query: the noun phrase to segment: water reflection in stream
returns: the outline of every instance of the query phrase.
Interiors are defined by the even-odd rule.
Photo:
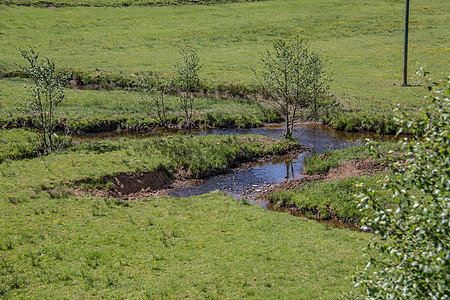
[[[295,157],[289,156],[281,157],[261,163],[249,163],[237,169],[229,170],[227,173],[203,179],[190,180],[181,186],[166,191],[165,195],[173,197],[184,197],[200,195],[217,190],[222,191],[237,198],[245,198],[257,194],[270,185],[302,177],[303,159],[307,153],[303,153]],[[352,133],[340,132],[320,124],[302,124],[295,127],[294,137],[299,143],[315,152],[322,152],[329,149],[333,150],[362,144],[365,138],[381,139],[382,137],[369,133]],[[284,127],[277,124],[259,128],[243,129],[215,129],[204,131],[192,131],[193,134],[257,134],[272,138],[279,138],[283,135]],[[165,130],[145,133],[123,133],[112,132],[74,137],[74,142],[79,142],[119,138],[124,137],[140,138],[165,135],[187,133],[174,130]],[[252,201],[265,209],[270,209],[266,203]]]
[[[167,191],[166,195],[174,197],[182,197],[200,195],[216,190],[222,191],[237,198],[253,198],[252,196],[259,193],[265,188],[271,185],[290,180],[297,179],[302,177],[303,160],[307,153],[303,153],[295,157],[281,157],[262,163],[250,163],[238,169],[230,170],[225,174],[210,177],[204,180],[191,180],[185,185]],[[294,136],[300,144],[305,146],[316,152],[322,152],[329,149],[338,149],[363,144],[364,138],[374,136],[369,134],[351,133],[340,132],[319,124],[304,124],[296,126]],[[257,134],[273,138],[280,138],[283,134],[284,130],[281,125],[273,125],[260,128],[244,129],[230,129],[224,130],[216,129],[200,134]],[[266,209],[268,204],[262,202],[251,201]]]

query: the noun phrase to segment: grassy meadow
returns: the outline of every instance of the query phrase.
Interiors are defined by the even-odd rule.
[[[359,232],[335,229],[307,220],[266,210],[218,193],[189,198],[152,198],[133,200],[125,200],[74,193],[71,188],[110,189],[111,185],[101,179],[106,176],[164,169],[173,174],[179,166],[195,174],[221,171],[234,161],[262,155],[282,153],[296,145],[282,140],[270,140],[256,136],[172,136],[161,138],[92,142],[78,145],[57,153],[35,158],[15,159],[9,158],[0,163],[0,227],[0,297],[7,299],[31,298],[36,299],[82,299],[99,297],[123,299],[196,298],[290,298],[294,297],[334,299],[354,290],[350,278],[358,268],[362,268],[361,249],[372,237]],[[25,141],[33,133],[23,132]]]
[[[42,145],[37,139],[30,116],[23,113],[24,87],[32,83],[16,67],[25,63],[18,50],[31,47],[43,57],[52,57],[57,67],[73,71],[85,88],[65,87],[65,98],[55,115],[75,133],[122,129],[151,132],[157,125],[156,110],[135,85],[141,77],[151,78],[157,84],[173,75],[173,63],[181,46],[192,45],[200,58],[203,93],[195,96],[193,122],[196,127],[252,127],[282,120],[268,104],[255,100],[256,73],[261,72],[261,61],[276,39],[303,36],[325,61],[332,79],[330,91],[341,106],[323,117],[323,121],[341,130],[395,131],[392,110],[399,102],[407,112],[418,113],[426,104],[423,99],[427,91],[413,80],[413,72],[422,65],[436,78],[448,71],[449,59],[450,8],[445,0],[426,0],[411,4],[409,80],[412,86],[402,87],[404,2],[395,0],[280,0],[276,1],[176,0],[54,0],[52,9],[47,8],[49,1],[33,0],[0,0],[0,299],[157,299],[182,298],[338,299],[358,292],[350,277],[364,267],[363,248],[377,237],[370,234],[334,228],[309,220],[262,209],[217,192],[191,198],[149,197],[130,200],[109,197],[114,189],[113,176],[163,172],[171,181],[181,174],[189,178],[203,178],[258,157],[284,154],[299,146],[291,141],[269,139],[259,136],[189,136],[174,135],[141,139],[126,138],[69,145],[59,152],[39,157]],[[354,194],[358,192],[358,183],[377,188],[379,175],[308,184],[302,189],[270,195],[272,201],[322,213],[322,217],[335,217],[356,223],[363,217],[357,209]],[[306,172],[311,174],[325,173],[344,162],[369,157],[367,148],[354,148],[312,156],[306,161]],[[170,126],[177,127],[183,122],[180,104],[176,95],[168,95],[166,103],[170,111]],[[382,144],[383,151],[398,151],[398,144]]]
[[[125,203],[98,197],[77,197],[68,195],[42,196],[29,202],[16,205],[2,201],[0,252],[0,294],[2,298],[19,299],[82,299],[93,298],[132,299],[193,298],[197,299],[216,298],[232,299],[243,298],[288,299],[336,299],[354,289],[349,276],[364,266],[361,256],[361,248],[371,239],[370,235],[354,231],[334,229],[315,222],[261,209],[251,205],[244,205],[229,196],[214,193],[207,195],[189,198],[156,198],[131,201]]]
[[[74,133],[81,133],[110,130],[125,129],[140,131],[148,131],[158,126],[156,107],[152,103],[147,94],[142,92],[118,90],[109,91],[105,90],[88,90],[66,89],[65,94],[66,98],[59,107],[57,113],[58,119],[64,119],[67,126]],[[193,121],[197,127],[207,126],[224,127],[239,127],[244,128],[260,126],[265,123],[278,122],[282,120],[278,113],[272,107],[254,100],[236,99],[223,99],[212,97],[196,97],[192,106],[194,110]],[[28,115],[22,113],[22,106],[25,102],[27,97],[24,93],[24,86],[31,84],[27,80],[18,78],[0,80],[0,89],[3,93],[2,98],[2,113],[0,113],[0,124],[9,127],[15,122],[27,123],[30,119]],[[173,127],[183,123],[183,111],[177,96],[167,96],[165,103],[168,110],[168,119]]]
[[[0,67],[8,74],[22,59],[17,49],[32,46],[43,56],[52,56],[58,66],[78,70],[100,70],[121,72],[130,76],[140,72],[149,72],[164,77],[170,76],[173,62],[177,58],[179,47],[188,43],[198,50],[202,66],[201,75],[208,85],[215,86],[225,83],[246,86],[255,84],[256,80],[253,70],[258,71],[261,67],[261,59],[276,39],[300,35],[309,40],[310,46],[328,61],[329,72],[332,76],[331,91],[342,105],[345,113],[341,116],[333,116],[328,122],[337,128],[350,130],[358,127],[362,129],[377,130],[372,123],[392,118],[392,110],[398,102],[408,110],[414,112],[424,107],[423,98],[427,91],[419,86],[401,87],[402,78],[404,2],[387,0],[367,1],[296,1],[270,1],[213,5],[147,7],[66,7],[58,9],[49,9],[31,6],[0,6]],[[437,77],[446,72],[449,64],[449,9],[444,0],[426,0],[411,6],[409,68],[409,82],[414,85],[413,74],[421,65]],[[1,99],[8,98],[3,87],[0,91]],[[339,124],[351,118],[350,124]],[[79,97],[78,103],[84,103],[83,97]],[[105,2],[97,1],[98,6],[102,6]]]

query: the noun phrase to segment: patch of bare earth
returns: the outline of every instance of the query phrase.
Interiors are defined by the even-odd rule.
[[[130,200],[162,196],[166,195],[168,189],[179,187],[190,184],[189,180],[194,177],[189,170],[185,170],[181,168],[177,169],[175,178],[162,168],[158,168],[151,172],[146,171],[138,174],[122,174],[112,177],[106,178],[106,182],[112,182],[112,187],[108,190],[92,190],[72,189],[70,192],[75,195],[81,196],[85,194],[91,194],[99,197],[114,198],[118,198],[126,200]],[[255,161],[262,162],[268,160],[272,160],[277,157],[296,156],[300,153],[307,150],[302,147],[296,147],[292,149],[288,149],[286,153],[282,156],[277,155],[260,157]],[[259,142],[265,147],[276,142],[276,139],[266,138],[259,138],[254,139]],[[203,176],[217,175],[217,171],[211,171],[211,173],[203,174]],[[234,165],[242,163],[238,158]],[[244,161],[249,160],[246,157]]]
[[[109,179],[113,183],[112,188],[106,191],[100,190],[91,190],[73,189],[71,190],[72,194],[77,195],[91,194],[99,197],[114,198],[118,198],[126,200],[130,200],[149,197],[158,196],[161,191],[162,190],[171,186],[175,179],[165,170],[160,168],[150,172],[146,171],[138,174],[120,174]]]

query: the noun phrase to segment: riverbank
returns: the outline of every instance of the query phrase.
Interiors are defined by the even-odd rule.
[[[395,206],[390,197],[379,192],[384,178],[390,171],[384,160],[372,158],[369,148],[360,146],[317,154],[307,157],[304,162],[303,178],[288,181],[269,187],[257,196],[258,201],[268,202],[273,209],[289,212],[293,214],[319,220],[327,221],[331,220],[359,225],[362,218],[366,216],[358,209],[357,196],[362,193],[362,188],[377,191],[377,197],[388,207]],[[384,155],[393,152],[397,152],[393,157],[397,160],[402,160],[401,152],[401,144],[397,142],[383,142],[377,145],[377,155]]]
[[[6,199],[10,198],[14,201],[24,201],[41,192],[67,186],[72,187],[94,189],[107,189],[113,187],[112,179],[119,175],[134,175],[164,170],[169,177],[175,177],[177,170],[182,170],[194,178],[201,178],[211,174],[223,172],[230,167],[244,161],[249,161],[257,157],[283,154],[299,147],[298,143],[284,140],[275,140],[259,136],[209,135],[186,136],[174,135],[176,136],[158,137],[138,140],[126,139],[85,143],[71,147],[57,153],[30,159],[5,160],[0,166],[2,172],[1,193]]]

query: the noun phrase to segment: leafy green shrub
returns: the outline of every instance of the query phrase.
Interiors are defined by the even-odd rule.
[[[179,90],[180,97],[179,95],[180,104],[183,110],[185,117],[184,127],[190,129],[193,112],[193,104],[194,100],[193,93],[199,89],[201,85],[199,75],[198,73],[201,68],[196,50],[189,46],[185,47],[180,49],[180,57],[174,64],[175,76],[173,81]]]
[[[450,213],[450,98],[450,76],[444,83],[428,85],[433,97],[431,108],[418,120],[412,121],[402,116],[397,119],[398,125],[412,132],[414,137],[404,142],[407,153],[407,160],[405,164],[395,163],[391,165],[392,174],[384,179],[381,190],[389,194],[396,203],[396,208],[392,210],[384,206],[374,189],[365,189],[360,205],[363,212],[371,211],[364,223],[373,228],[382,241],[369,244],[368,252],[371,256],[367,267],[356,277],[357,285],[363,285],[367,297],[374,299],[447,299],[450,294],[450,236],[449,231]]]

